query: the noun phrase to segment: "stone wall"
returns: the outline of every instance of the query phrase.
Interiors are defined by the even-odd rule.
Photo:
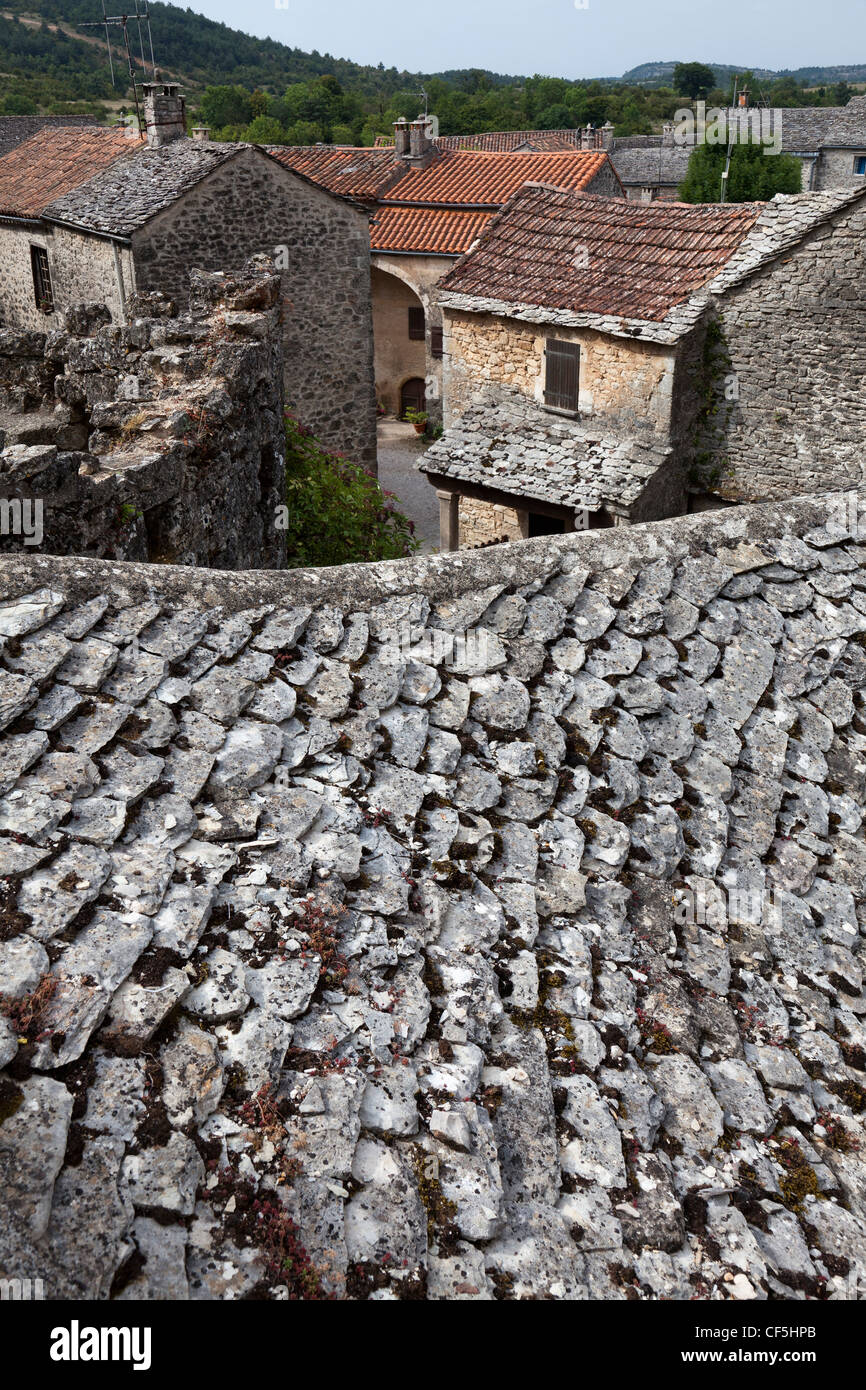
[[[459,504],[459,548],[471,548],[504,540],[515,541],[527,538],[527,512],[468,497],[461,496]]]
[[[163,292],[181,300],[185,294],[190,264],[205,270],[238,269],[254,252],[273,254],[283,272],[284,318],[284,356],[286,404],[327,446],[374,470],[376,459],[376,436],[368,215],[363,209],[333,196],[286,169],[254,147],[246,147],[171,206],[149,221],[132,239],[138,288]]]
[[[453,423],[478,396],[479,386],[495,382],[513,387],[529,398],[543,403],[545,339],[549,336],[580,344],[580,416],[604,416],[619,427],[636,421],[666,431],[670,417],[676,355],[668,348],[649,343],[626,342],[591,330],[553,327],[548,330],[492,315],[445,310],[448,367],[444,407],[445,427]]]
[[[0,331],[0,497],[4,503],[0,550],[81,555],[231,569],[278,568],[284,563],[285,539],[276,522],[285,491],[279,276],[262,257],[234,277],[192,272],[191,315],[176,317],[173,304],[162,296],[142,294],[130,305],[134,315],[127,325],[112,325],[102,304],[68,310],[62,333]]]
[[[823,149],[819,157],[815,185],[816,190],[844,187],[863,187],[866,183],[866,176],[854,174],[855,155],[866,155],[866,140],[858,151],[852,148],[842,149]]]
[[[403,281],[419,299],[425,311],[426,337],[424,348],[424,370],[416,373],[426,378],[426,406],[431,426],[442,424],[443,368],[444,358],[431,356],[431,328],[443,326],[443,313],[438,303],[436,288],[439,282],[453,267],[459,258],[440,255],[390,255],[378,253],[373,256],[373,269]],[[402,343],[410,348],[422,345],[413,343],[405,344],[405,334],[403,339],[398,338],[394,344],[388,343],[387,348],[395,347],[398,353]],[[377,361],[381,348],[381,328],[375,326]],[[403,366],[401,380],[415,374]],[[377,366],[377,383],[380,378]],[[407,354],[406,364],[411,360]]]
[[[717,306],[720,335],[705,413],[692,443],[692,468],[703,484],[736,501],[782,498],[809,490],[823,491],[856,486],[863,475],[863,441],[866,436],[866,401],[862,388],[866,365],[866,260],[863,255],[866,211],[860,203],[821,226],[793,250],[726,294]],[[725,384],[732,380],[738,399],[725,400]]]
[[[0,224],[0,327],[48,332],[61,329],[65,311],[75,303],[101,303],[108,307],[114,322],[123,322],[125,300],[134,288],[134,271],[130,249],[107,239],[82,235],[74,230],[36,223],[28,226]],[[44,313],[36,306],[31,265],[31,245],[46,249],[56,307],[53,313]]]

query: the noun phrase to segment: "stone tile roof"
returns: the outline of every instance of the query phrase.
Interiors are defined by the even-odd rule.
[[[866,548],[850,531],[848,498],[830,496],[429,559],[344,569],[247,575],[26,556],[0,564],[2,657],[0,1168],[0,1276],[41,1277],[51,1298],[223,1298],[302,1291],[277,1254],[296,1239],[312,1261],[305,1296],[578,1299],[854,1298],[866,1275],[864,900]]]
[[[527,321],[593,328],[616,335],[673,344],[694,326],[712,295],[724,293],[865,195],[866,188],[835,189],[820,193],[776,196],[767,204],[694,205],[660,202],[643,204],[527,183],[483,232],[479,245],[441,280],[437,297],[443,307],[470,312],[494,313]]]
[[[472,135],[438,136],[436,142],[440,149],[463,149],[502,152],[511,152],[528,144],[533,150],[562,151],[581,147],[582,129],[561,129],[488,132]]]
[[[386,191],[401,175],[404,167],[392,148],[325,146],[300,147],[268,146],[268,152],[284,166],[302,174],[333,192],[362,200],[374,200]]]
[[[239,144],[208,142],[180,139],[157,149],[141,145],[127,158],[115,163],[83,184],[48,203],[43,209],[44,216],[91,230],[126,236],[142,226],[159,211],[168,206],[246,146]]]
[[[610,153],[611,160],[622,183],[629,186],[678,186],[685,178],[692,149],[675,146],[659,145],[652,147],[640,147],[621,149],[615,147]]]
[[[446,209],[380,207],[370,223],[371,250],[383,252],[410,252],[460,255],[467,251],[490,221],[492,213]]]
[[[546,411],[515,391],[487,399],[484,394],[420,457],[415,467],[424,472],[574,509],[592,511],[611,505],[627,508],[641,495],[647,483],[672,455],[672,450],[651,431],[615,434],[597,421],[570,420]]]
[[[522,184],[530,180],[551,183],[576,190],[585,189],[601,171],[607,160],[607,154],[598,151],[530,152],[520,155],[459,150],[447,152],[424,168],[409,168],[402,178],[383,195],[383,201],[434,205],[499,207],[507,201]]]
[[[68,194],[117,161],[130,156],[133,142],[123,131],[98,127],[44,128],[0,157],[0,215],[30,218],[38,217],[49,203]]]

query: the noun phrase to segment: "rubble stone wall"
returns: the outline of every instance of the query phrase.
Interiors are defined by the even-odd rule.
[[[192,314],[177,318],[173,304],[160,295],[142,295],[131,304],[133,316],[128,325],[112,325],[102,304],[68,310],[61,333],[0,331],[0,496],[5,502],[0,550],[72,554],[222,568],[279,568],[284,562],[284,533],[275,528],[284,488],[284,456],[279,275],[261,261],[235,276],[192,274]],[[15,526],[15,507],[29,507],[30,524]],[[40,524],[33,524],[38,502]]]
[[[480,384],[499,383],[514,387],[530,398],[542,403],[544,387],[544,347],[547,336],[577,343],[581,346],[580,383],[580,414],[612,417],[620,424],[632,417],[666,430],[670,414],[675,357],[669,349],[648,343],[627,343],[590,330],[552,327],[547,330],[495,316],[446,310],[446,351],[448,366],[445,407],[446,429],[477,399]]]
[[[377,458],[368,216],[363,209],[331,195],[289,171],[254,148],[246,148],[136,232],[132,240],[139,289],[161,291],[183,301],[191,265],[210,271],[239,269],[254,252],[273,255],[283,275],[284,315],[284,361],[286,404],[326,445],[374,471]]]
[[[866,400],[861,389],[866,367],[866,265],[862,252],[866,212],[860,205],[819,228],[792,251],[726,294],[718,305],[721,338],[706,416],[694,439],[694,466],[706,484],[725,497],[740,501],[782,498],[808,490],[823,491],[857,486],[862,476],[862,443],[866,430]],[[725,402],[725,380],[734,374],[738,399]]]

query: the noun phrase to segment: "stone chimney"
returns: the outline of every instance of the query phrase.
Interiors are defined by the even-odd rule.
[[[197,126],[193,127],[192,134],[193,139],[199,141],[210,141],[210,128],[206,126]]]
[[[741,108],[747,108],[749,105],[750,90],[745,86],[738,94],[738,106]]]
[[[177,84],[166,82],[142,83],[147,141],[149,147],[158,148],[185,136],[185,102]]]
[[[410,137],[409,128],[404,118],[400,117],[393,125],[395,141],[395,152],[398,157],[408,157],[410,150]]]
[[[422,115],[408,124],[409,140],[409,154],[403,156],[409,162],[417,167],[424,167],[433,160],[437,153],[431,134],[431,124],[428,118]]]

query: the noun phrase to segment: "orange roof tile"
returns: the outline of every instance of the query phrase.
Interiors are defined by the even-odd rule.
[[[493,217],[493,212],[405,207],[381,207],[370,225],[371,250],[383,252],[406,252],[459,255],[467,251]]]
[[[456,150],[444,152],[424,168],[409,168],[400,180],[379,197],[386,203],[419,203],[444,205],[500,207],[525,181],[538,181],[576,190],[586,189],[609,159],[604,152],[586,151],[507,153]]]
[[[36,218],[48,204],[69,193],[124,156],[128,156],[140,148],[139,142],[118,129],[95,127],[70,127],[66,128],[45,128],[0,158],[0,216]]]
[[[671,309],[713,278],[739,249],[766,205],[760,204],[693,205],[665,202],[646,204],[527,183],[490,223],[476,250],[457,264],[439,285],[443,293],[560,310],[661,322]]]
[[[403,167],[392,148],[329,146],[295,147],[286,146],[267,146],[268,153],[289,169],[300,173],[336,194],[361,199],[375,199],[400,177]]]

